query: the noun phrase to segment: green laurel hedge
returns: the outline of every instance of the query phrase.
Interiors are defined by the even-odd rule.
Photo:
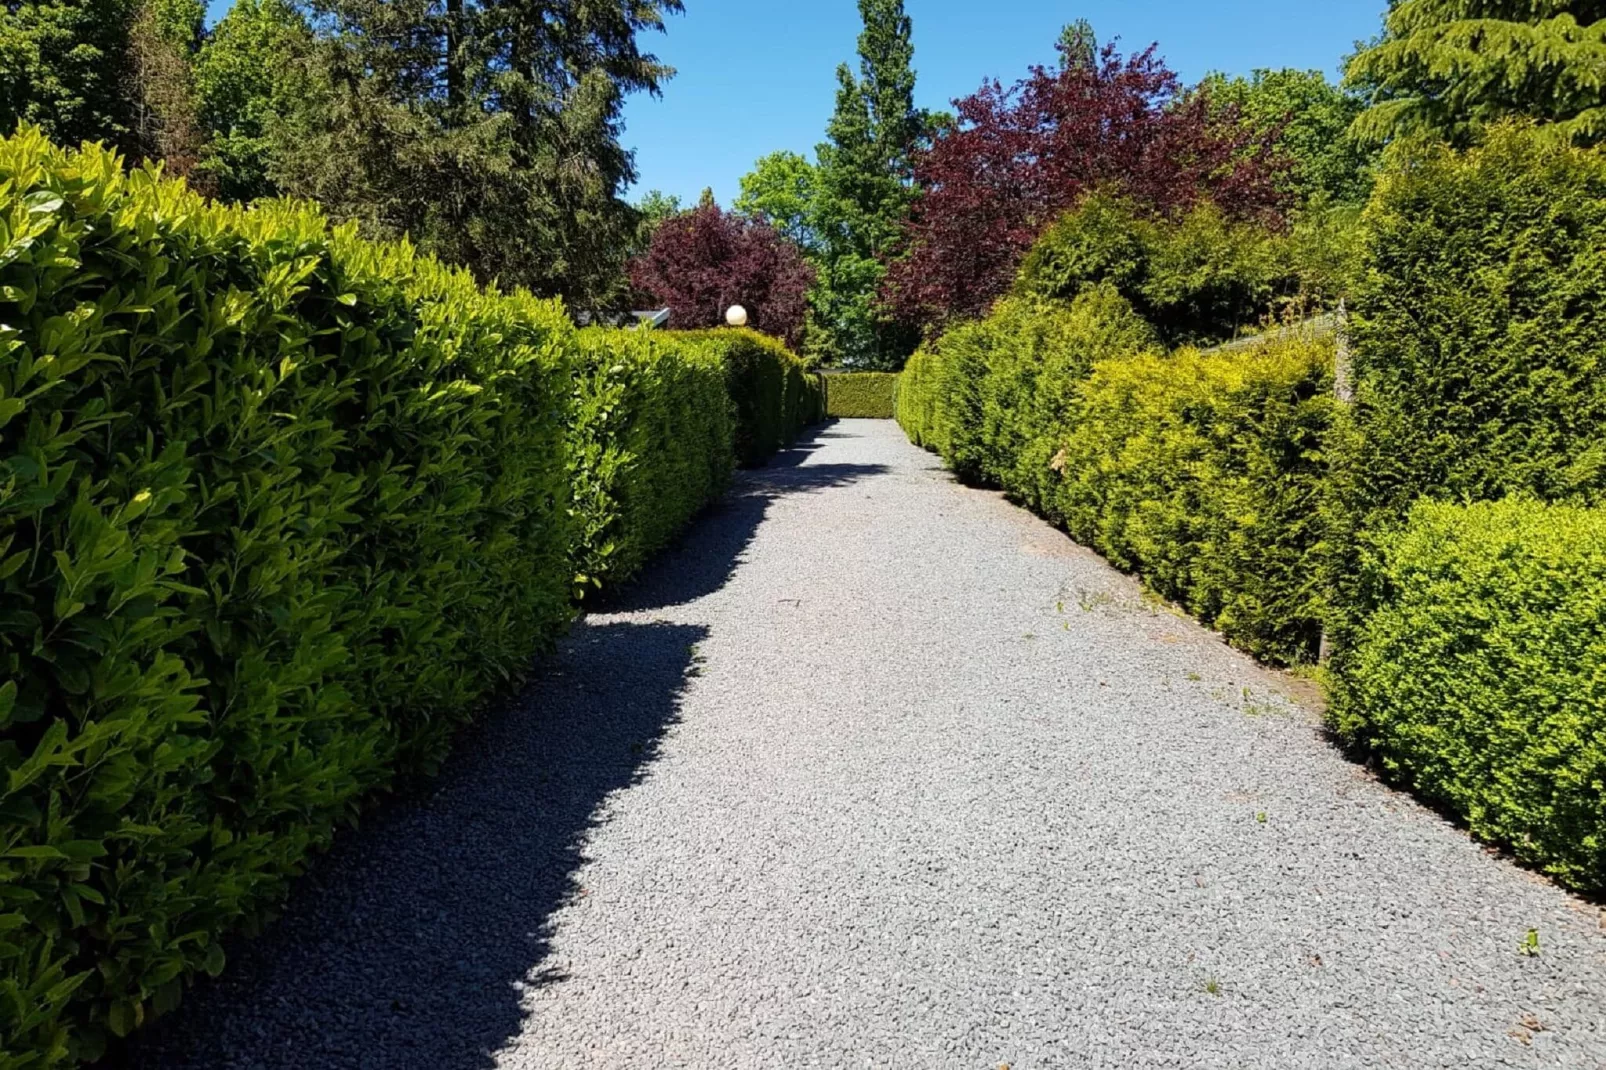
[[[1606,511],[1510,500],[1464,506],[1423,501],[1412,511],[1408,525],[1386,537],[1369,579],[1379,593],[1376,607],[1359,629],[1334,714],[1341,729],[1361,724],[1389,776],[1465,818],[1475,835],[1513,847],[1517,855],[1573,887],[1596,892],[1606,889],[1606,547]]]
[[[696,339],[710,348],[725,365],[727,388],[736,408],[735,446],[737,458],[744,466],[762,464],[772,453],[793,443],[804,428],[823,419],[824,399],[818,376],[808,371],[803,363],[778,340],[750,329],[719,329],[700,332],[660,332],[659,337]]]
[[[826,399],[826,416],[836,418],[891,419],[894,415],[894,396],[898,380],[898,373],[880,372],[834,372],[823,375]]]
[[[724,489],[735,466],[735,409],[726,390],[727,370],[718,347],[694,334],[669,335],[658,332],[591,329],[580,332],[570,464],[575,513],[580,523],[575,557],[577,592],[627,580]]]
[[[0,142],[0,833],[0,1069],[19,1070],[79,1061],[178,1001],[188,978],[223,968],[219,938],[269,907],[337,827],[400,774],[434,770],[460,726],[571,622],[575,578],[624,578],[726,482],[742,434],[752,461],[787,439],[820,401],[800,363],[777,344],[715,332],[663,338],[628,332],[576,333],[559,304],[485,289],[405,246],[364,242],[303,206],[272,201],[249,210],[215,205],[99,149],[63,152],[28,130]]]

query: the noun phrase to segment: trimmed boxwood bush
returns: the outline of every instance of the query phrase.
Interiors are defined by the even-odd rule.
[[[459,727],[570,623],[575,579],[626,577],[726,481],[739,440],[757,461],[819,414],[820,392],[794,356],[758,335],[574,332],[560,304],[487,289],[400,244],[370,244],[298,204],[221,207],[97,148],[67,153],[27,130],[0,143],[0,825],[0,1068],[46,1067],[97,1055],[108,1032],[123,1034],[176,1003],[190,977],[223,968],[220,937],[270,907],[311,856],[397,775],[433,771]]]
[[[836,418],[892,419],[894,415],[894,395],[898,380],[898,373],[882,372],[832,372],[822,376],[826,397],[826,416]]]
[[[1377,602],[1364,580],[1379,573],[1366,562],[1422,496],[1455,501],[1497,500],[1515,492],[1547,501],[1600,503],[1606,486],[1606,157],[1598,151],[1567,148],[1527,127],[1507,126],[1491,131],[1485,144],[1461,154],[1441,146],[1409,144],[1394,149],[1362,221],[1362,269],[1353,300],[1352,334],[1356,400],[1334,443],[1334,479],[1330,510],[1335,550],[1328,581],[1339,595],[1332,627],[1341,644]]]
[[[1606,539],[1606,511],[1510,500],[1464,506],[1424,501],[1412,511],[1408,526],[1384,538],[1370,581],[1379,594],[1376,607],[1359,629],[1347,665],[1348,684],[1333,712],[1341,728],[1361,723],[1388,775],[1459,815],[1478,836],[1513,847],[1518,856],[1579,890],[1606,891]]]

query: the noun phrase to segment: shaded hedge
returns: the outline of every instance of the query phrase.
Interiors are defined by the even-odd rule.
[[[577,592],[627,580],[724,489],[735,466],[736,413],[727,391],[727,370],[719,348],[701,335],[591,329],[579,332],[579,359],[576,373],[569,476],[578,523],[575,562]]]
[[[1463,501],[1494,500],[1516,492],[1549,501],[1599,503],[1606,488],[1606,183],[1606,158],[1599,152],[1560,147],[1529,128],[1509,125],[1491,132],[1485,145],[1460,154],[1442,146],[1406,145],[1394,149],[1362,221],[1362,268],[1354,299],[1351,325],[1356,401],[1334,444],[1334,477],[1330,513],[1335,550],[1328,581],[1338,594],[1333,629],[1341,643],[1377,603],[1378,593],[1367,586],[1368,561],[1421,497]]]
[[[559,304],[487,289],[400,244],[368,244],[298,204],[221,207],[98,149],[64,153],[26,130],[0,146],[0,781],[0,1067],[14,1070],[94,1057],[108,1032],[124,1033],[177,1002],[189,977],[223,968],[220,936],[261,912],[370,795],[403,774],[433,770],[458,727],[570,623],[575,576],[627,576],[728,479],[738,440],[755,461],[818,410],[819,397],[796,358],[758,336],[575,333]]]
[[[898,381],[898,374],[890,372],[833,372],[822,375],[826,398],[826,416],[834,418],[892,419],[894,415],[894,396]]]
[[[745,465],[759,465],[774,452],[794,442],[802,429],[824,417],[824,394],[817,375],[807,370],[804,364],[779,341],[753,330],[724,328],[700,332],[658,332],[658,337],[697,339],[719,357],[726,369],[727,389],[735,404],[735,447],[738,460]]]
[[[1510,500],[1464,506],[1423,501],[1412,512],[1407,526],[1383,539],[1369,579],[1379,594],[1374,610],[1360,627],[1346,665],[1347,685],[1333,709],[1337,725],[1346,730],[1361,726],[1389,776],[1463,817],[1479,837],[1510,845],[1518,855],[1576,889],[1606,891],[1606,547],[1606,511]]]

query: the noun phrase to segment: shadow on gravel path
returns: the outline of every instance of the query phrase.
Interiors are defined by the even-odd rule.
[[[639,780],[675,714],[695,645],[707,635],[703,628],[665,624],[579,624],[552,666],[524,694],[468,733],[430,796],[392,801],[299,882],[285,915],[257,941],[237,941],[222,979],[197,986],[176,1014],[136,1041],[126,1060],[133,1067],[363,1068],[463,1070],[494,1065],[487,1054],[521,1029],[520,986],[547,951],[547,918],[575,892],[572,877],[605,798]]]
[[[888,472],[885,464],[805,464],[824,438],[839,437],[822,428],[792,447],[777,453],[765,467],[738,472],[730,492],[693,524],[684,538],[649,566],[643,580],[601,595],[587,609],[604,613],[643,612],[686,604],[719,590],[729,580],[772,503],[783,496],[829,489]]]
[[[441,776],[417,797],[390,799],[298,881],[283,916],[256,940],[234,939],[223,977],[197,985],[177,1011],[136,1038],[109,1063],[145,1070],[252,1068],[256,1070],[477,1070],[495,1065],[491,1053],[521,1032],[526,987],[562,979],[534,972],[547,956],[551,915],[581,890],[574,884],[587,838],[606,818],[606,799],[642,780],[677,712],[705,625],[595,617],[581,621],[530,685],[465,732]],[[779,454],[767,468],[739,473],[731,492],[637,583],[591,610],[612,615],[685,604],[719,589],[732,575],[771,503],[782,496],[839,485],[885,470],[884,465],[806,465],[813,441]]]

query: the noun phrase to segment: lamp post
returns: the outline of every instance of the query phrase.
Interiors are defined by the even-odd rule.
[[[746,326],[748,321],[748,314],[743,306],[737,304],[731,306],[727,311],[725,317],[726,322],[730,327],[737,328]]]

